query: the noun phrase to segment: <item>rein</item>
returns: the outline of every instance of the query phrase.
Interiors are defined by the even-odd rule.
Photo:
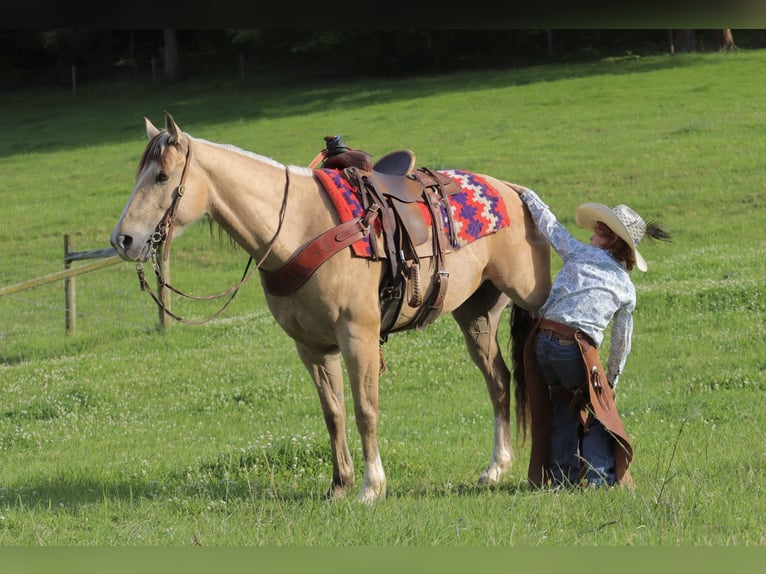
[[[158,256],[159,247],[164,244],[162,256],[162,261],[168,261],[176,213],[179,203],[185,192],[185,182],[191,157],[191,141],[189,141],[184,165],[179,184],[175,189],[171,204],[156,227],[155,231],[148,240],[151,261],[153,270],[157,280],[159,294],[164,287],[185,298],[196,300],[213,300],[229,296],[225,303],[213,314],[205,319],[196,321],[181,317],[171,311],[159,295],[153,291],[149,285],[141,262],[136,263],[136,268],[141,289],[149,294],[161,310],[176,321],[187,324],[203,324],[208,322],[221,314],[235,297],[238,291],[250,278],[256,269],[259,269],[272,250],[275,241],[281,230],[284,221],[287,203],[290,179],[289,174],[289,168],[285,165],[285,185],[277,229],[268,244],[268,248],[252,270],[250,270],[254,257],[250,256],[240,281],[228,289],[215,295],[197,296],[186,293],[175,287],[165,280]]]

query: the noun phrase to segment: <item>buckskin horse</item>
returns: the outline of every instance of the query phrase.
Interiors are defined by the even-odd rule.
[[[422,329],[440,315],[450,312],[462,331],[471,358],[484,376],[494,415],[494,444],[490,463],[479,479],[479,484],[495,484],[513,465],[510,433],[511,393],[515,392],[516,430],[525,431],[526,390],[519,382],[521,349],[535,312],[550,292],[550,249],[537,233],[517,194],[504,182],[490,176],[458,171],[441,172],[384,165],[372,171],[315,169],[290,165],[229,145],[211,142],[183,132],[166,111],[163,131],[144,118],[148,142],[137,170],[135,187],[109,239],[122,258],[142,266],[164,244],[166,257],[171,237],[203,216],[213,220],[256,261],[268,306],[280,327],[294,340],[298,353],[318,392],[332,451],[332,480],[327,497],[341,497],[355,485],[354,467],[347,441],[342,361],[346,364],[364,462],[364,478],[357,498],[369,504],[386,496],[386,478],[378,443],[379,377],[384,365],[381,348],[389,333],[413,328]],[[511,389],[511,374],[497,342],[498,323],[510,303],[515,386]],[[354,196],[354,206],[343,208],[329,192],[331,178],[346,186],[340,191]],[[402,232],[404,220],[409,220],[410,231]]]

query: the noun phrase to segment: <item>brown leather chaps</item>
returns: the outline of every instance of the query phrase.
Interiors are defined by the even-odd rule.
[[[586,431],[592,416],[598,419],[613,437],[616,475],[617,483],[631,488],[633,484],[629,471],[629,467],[633,459],[633,450],[616,406],[614,389],[608,383],[597,348],[585,333],[567,326],[541,319],[532,331],[524,349],[525,373],[531,432],[531,450],[528,471],[528,480],[532,486],[541,487],[549,484],[551,477],[548,469],[550,425],[548,419],[550,395],[549,388],[545,382],[536,359],[535,346],[538,331],[542,328],[550,329],[564,336],[573,338],[579,346],[586,368],[588,397],[582,401],[581,422]]]

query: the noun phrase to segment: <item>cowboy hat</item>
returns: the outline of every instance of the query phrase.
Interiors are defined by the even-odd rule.
[[[599,203],[584,203],[577,208],[575,214],[575,221],[578,226],[585,229],[593,230],[598,222],[605,224],[629,246],[633,252],[636,262],[636,267],[644,273],[647,269],[646,261],[636,248],[646,232],[647,226],[645,222],[636,212],[626,205],[621,205],[611,208]]]

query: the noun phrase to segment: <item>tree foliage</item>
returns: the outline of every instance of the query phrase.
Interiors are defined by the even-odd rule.
[[[580,29],[534,30],[483,29],[311,30],[240,29],[178,30],[171,34],[162,30],[49,29],[26,30],[0,30],[0,69],[4,88],[34,85],[46,87],[67,84],[74,65],[82,82],[120,79],[162,81],[176,81],[195,76],[260,74],[266,72],[291,72],[332,77],[355,75],[399,75],[448,72],[464,69],[524,66],[548,62],[569,62],[579,60],[738,48],[760,48],[766,46],[766,31],[739,30],[726,37],[721,30],[588,30]],[[178,55],[169,70],[168,54]],[[167,46],[167,37],[175,38],[176,46]]]

